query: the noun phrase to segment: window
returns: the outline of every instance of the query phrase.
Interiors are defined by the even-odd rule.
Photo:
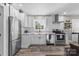
[[[35,30],[41,30],[41,31],[45,30],[46,24],[46,17],[44,16],[34,16],[33,22],[33,26]]]

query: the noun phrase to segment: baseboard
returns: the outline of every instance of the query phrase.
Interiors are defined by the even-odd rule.
[[[34,46],[40,46],[43,45],[41,46],[46,46],[46,44],[32,44],[30,45],[29,46],[29,47]]]

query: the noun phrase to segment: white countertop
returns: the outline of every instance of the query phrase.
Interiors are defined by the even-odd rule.
[[[38,32],[40,33],[36,32],[30,32],[28,33],[22,33],[25,34],[52,34],[52,35],[56,33],[48,32]]]

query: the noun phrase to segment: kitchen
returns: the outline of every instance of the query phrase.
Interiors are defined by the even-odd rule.
[[[25,28],[25,33],[23,34],[24,36],[23,36],[24,39],[23,39],[23,44],[24,44],[23,47],[24,45],[29,45],[24,40],[26,40],[24,37],[26,37],[26,38],[28,37],[29,38],[27,41],[28,43],[31,42],[31,44],[46,44],[47,43],[46,41],[47,41],[47,38],[49,40],[49,35],[52,36],[52,38],[50,37],[50,39],[53,39],[51,40],[51,44],[56,43],[54,42],[55,41],[55,36],[56,34],[54,33],[55,29],[59,29],[60,30],[61,31],[61,30],[65,30],[62,27],[61,30],[60,30],[60,26],[57,25],[61,25],[62,23],[57,23],[55,24],[54,21],[51,20],[55,18],[52,17],[52,15],[47,15],[45,16],[45,15],[43,15],[41,16],[39,15],[37,16],[37,15],[36,16],[31,16],[31,17],[41,17],[44,18],[44,17],[47,17],[40,22],[43,22],[43,20],[44,20],[44,23],[46,27],[45,27],[45,29],[43,30],[42,29],[38,29],[35,31],[35,29],[33,29],[33,27],[31,27],[33,24],[34,21],[33,21],[33,19],[30,19],[30,23],[29,23],[31,25],[30,28],[29,27],[24,27]],[[39,19],[38,21],[40,21]],[[45,21],[47,22],[45,23]],[[51,27],[53,27],[53,29]],[[24,42],[26,43],[24,44]],[[27,22],[28,23],[29,21]],[[48,23],[48,22],[50,22]],[[49,24],[49,23],[51,23]],[[54,25],[52,26],[52,25]],[[39,32],[39,31],[41,31]],[[26,32],[28,32],[26,33]],[[31,39],[29,40],[29,39]],[[30,41],[28,42],[28,41]],[[37,20],[37,19],[36,19]],[[53,24],[54,23],[54,24]],[[35,25],[35,24],[34,24]],[[28,25],[29,26],[29,25]],[[54,29],[54,30],[53,29]],[[60,34],[60,33],[59,33]],[[26,47],[27,47],[27,46]]]
[[[34,46],[38,49],[42,49],[41,47],[39,48],[39,46],[43,46],[43,48],[45,47],[47,49],[50,51],[52,51],[48,49],[52,49],[50,48],[54,49],[51,47],[56,47],[55,49],[60,47],[63,46],[63,48],[73,42],[74,43],[75,43],[79,44],[79,31],[78,27],[79,28],[78,24],[79,20],[79,16],[78,12],[79,9],[78,4],[79,6],[78,2],[77,4],[71,3],[73,4],[67,3],[62,4],[64,3],[18,3],[20,4],[16,3],[2,3],[0,7],[1,11],[4,12],[4,16],[2,17],[1,18],[5,17],[4,18],[5,22],[6,21],[4,25],[5,25],[5,29],[8,29],[3,32],[2,30],[2,35],[3,33],[6,34],[2,37],[4,37],[4,40],[0,41],[7,42],[3,45],[6,46],[8,46],[6,47],[8,48],[4,47],[4,54],[7,55],[16,55],[17,52],[23,49],[27,49],[31,48],[29,47],[34,48],[33,46]],[[1,55],[3,52],[0,53]],[[2,11],[3,8],[4,11]],[[4,44],[2,43],[1,43],[2,45]],[[3,51],[3,49],[0,50]],[[7,37],[7,41],[6,39]]]

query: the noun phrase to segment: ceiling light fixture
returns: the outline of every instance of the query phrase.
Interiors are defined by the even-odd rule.
[[[22,7],[23,5],[24,4],[19,4],[19,7]]]
[[[68,13],[64,12],[63,11],[63,15],[66,15]]]

